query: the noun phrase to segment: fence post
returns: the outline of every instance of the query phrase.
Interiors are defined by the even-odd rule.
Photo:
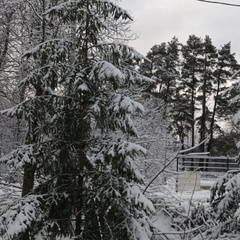
[[[229,155],[227,155],[227,172],[229,169]]]

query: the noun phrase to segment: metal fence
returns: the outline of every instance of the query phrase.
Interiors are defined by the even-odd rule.
[[[236,161],[236,157],[230,157],[220,156],[220,157],[201,155],[190,154],[188,155],[178,155],[177,160],[177,171],[193,171],[214,172],[226,172],[230,170],[234,170],[239,169],[239,165]]]

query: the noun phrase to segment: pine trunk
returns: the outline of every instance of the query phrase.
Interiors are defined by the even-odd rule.
[[[206,84],[207,80],[206,73],[207,69],[206,68],[206,58],[205,61],[204,72],[203,87],[203,91],[202,108],[201,124],[200,135],[200,142],[201,142],[205,139],[206,131],[206,91],[207,89]],[[203,143],[200,147],[200,151],[203,152],[205,152],[205,146]]]
[[[218,101],[220,90],[220,76],[218,76],[217,85],[217,90],[214,102],[213,112],[210,126],[210,140],[208,146],[208,151],[210,151],[212,147],[213,138],[214,126],[215,122],[215,118],[217,107]]]

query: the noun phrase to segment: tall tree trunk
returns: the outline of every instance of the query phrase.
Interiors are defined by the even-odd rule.
[[[25,163],[24,168],[23,184],[22,191],[22,197],[26,196],[28,194],[33,190],[34,184],[34,179],[36,167],[36,165],[32,163]],[[38,135],[35,131],[35,130],[38,126],[37,119],[36,121],[37,116],[33,116],[32,123],[28,123],[30,124],[30,130],[29,128],[30,133],[27,140],[27,144],[34,144],[38,142]],[[42,20],[39,25],[41,26],[41,32],[42,30],[40,42],[44,42],[46,38],[46,24],[44,16],[43,16]],[[35,96],[40,96],[43,94],[43,90],[41,85],[37,84],[35,86]],[[28,231],[27,231],[21,236],[20,240],[30,240],[30,237]],[[42,7],[41,11],[45,13],[46,4],[46,0],[42,0]],[[41,60],[40,65],[44,66],[46,59],[45,61],[44,56]]]
[[[205,139],[206,135],[206,86],[207,78],[206,73],[207,75],[206,70],[207,72],[206,65],[206,57],[205,60],[204,72],[203,87],[203,91],[202,108],[201,124],[200,135],[200,142],[201,142]],[[200,147],[200,151],[203,152],[205,152],[205,146],[203,143]]]
[[[206,150],[210,151],[212,147],[213,135],[214,129],[215,119],[216,113],[218,102],[218,100],[220,92],[220,76],[219,74],[217,81],[217,88],[216,95],[214,100],[214,104],[212,117],[210,127],[210,140],[208,144],[208,149]]]
[[[82,224],[83,213],[83,207],[84,203],[83,194],[84,189],[83,188],[84,183],[84,179],[82,174],[84,169],[84,163],[86,159],[85,153],[84,152],[86,137],[87,125],[85,120],[83,119],[85,118],[84,114],[86,109],[87,109],[86,102],[83,95],[82,102],[82,114],[83,114],[80,118],[82,123],[81,134],[79,131],[79,135],[80,139],[77,140],[82,143],[81,144],[79,148],[79,158],[80,156],[79,163],[80,164],[79,169],[80,173],[78,177],[79,191],[77,198],[78,196],[78,203],[76,207],[77,214],[76,217],[76,221],[75,236],[79,238],[80,240],[80,236],[82,231],[83,223]],[[82,53],[83,59],[83,64],[88,67],[88,50],[89,44],[88,40],[90,19],[89,18],[90,14],[89,5],[87,5],[87,8],[89,12],[89,14],[86,20],[86,24],[85,29],[86,29],[85,34],[85,39],[83,43],[83,49]],[[86,78],[87,80],[87,76],[85,76]]]
[[[78,193],[77,197],[76,218],[76,224],[75,235],[76,237],[80,237],[82,231],[82,227],[83,209],[83,178],[82,174],[83,170],[83,164],[84,163],[80,162],[80,169],[79,169],[81,173],[78,176]],[[82,157],[84,157],[83,155]],[[81,162],[81,159],[80,160]]]
[[[191,92],[192,90],[191,95],[191,116],[192,120],[191,125],[192,130],[191,134],[192,148],[195,144],[195,65],[193,65],[192,72],[192,87]],[[194,168],[194,159],[191,159],[191,170],[195,169]]]
[[[8,54],[8,49],[10,41],[11,22],[14,14],[15,10],[12,10],[8,13],[6,13],[6,17],[5,26],[4,34],[1,38],[3,39],[2,49],[0,51],[0,68],[1,70],[6,60],[7,52]]]
[[[192,130],[191,134],[192,148],[195,144],[195,74],[193,69],[192,82],[192,86],[191,101],[191,116],[192,120],[191,125]]]

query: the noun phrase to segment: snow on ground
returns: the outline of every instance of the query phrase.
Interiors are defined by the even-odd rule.
[[[176,192],[176,182],[174,178],[169,178],[164,186],[163,185],[152,187],[148,192],[148,196],[154,203],[156,210],[156,212],[152,218],[153,223],[158,233],[155,237],[156,240],[165,239],[171,239],[178,240],[182,239],[183,235],[180,235],[179,232],[183,232],[184,228],[179,227],[182,221],[188,217],[192,213],[193,209],[199,206],[209,207],[210,193],[209,187],[213,184],[215,179],[205,178],[201,178],[200,185],[206,189],[184,191],[180,191]],[[0,196],[6,195],[6,189],[0,189]]]
[[[210,187],[216,179],[201,179],[200,185],[204,188],[198,191],[194,190],[184,191],[180,191],[176,192],[175,181],[172,179],[170,179],[165,186],[156,186],[152,188],[149,192],[149,196],[155,204],[156,212],[152,219],[159,235],[155,235],[156,239],[173,239],[175,240],[182,239],[183,235],[180,235],[177,233],[185,231],[184,229],[179,226],[183,220],[188,218],[194,210],[198,208],[207,209],[210,207],[209,201],[210,199]]]

